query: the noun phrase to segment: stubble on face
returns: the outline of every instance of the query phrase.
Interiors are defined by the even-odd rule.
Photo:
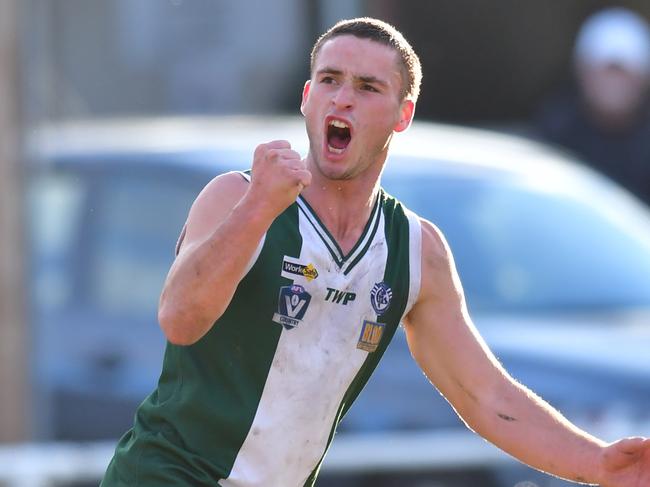
[[[310,85],[307,101],[303,106],[310,145],[309,162],[318,173],[327,179],[341,181],[354,179],[374,166],[378,169],[371,174],[378,176],[385,161],[395,125],[398,121],[402,80],[397,53],[390,48],[374,41],[345,36],[332,39],[324,44],[316,62]],[[325,120],[327,116],[342,117],[351,121],[354,126],[351,143],[346,147],[346,156],[337,160],[328,158],[327,148]],[[335,87],[346,83],[352,100],[349,107],[342,107],[332,102],[336,89],[322,84],[319,74],[320,70],[328,71],[335,70]],[[380,93],[366,92],[358,88],[359,79],[379,79],[383,82]]]
[[[374,147],[370,148],[343,167],[342,173],[337,165],[333,167],[329,164],[323,162],[322,157],[318,150],[312,149],[318,146],[320,139],[320,135],[311,135],[308,127],[308,136],[310,143],[309,155],[308,160],[312,162],[313,168],[317,170],[319,174],[327,179],[335,181],[342,181],[353,180],[366,171],[375,164],[379,164],[382,168],[388,154],[388,149],[393,136],[392,132],[388,134],[384,144],[379,143]]]

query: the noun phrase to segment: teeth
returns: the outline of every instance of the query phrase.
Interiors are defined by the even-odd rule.
[[[338,120],[334,119],[329,122],[329,125],[339,128],[349,128],[349,127],[345,122]]]
[[[328,144],[328,148],[329,152],[336,153],[334,154],[339,154],[343,153],[345,149],[343,149],[335,148]]]

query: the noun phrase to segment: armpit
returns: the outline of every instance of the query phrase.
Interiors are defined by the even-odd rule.
[[[175,248],[175,256],[178,256],[180,250],[186,234],[186,224],[185,224],[182,229],[177,241]]]

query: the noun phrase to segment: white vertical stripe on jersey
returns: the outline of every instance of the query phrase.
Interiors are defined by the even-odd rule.
[[[384,233],[383,211],[374,244],[346,277],[334,262],[317,232],[301,211],[299,219],[303,243],[299,260],[303,265],[313,264],[320,274],[312,282],[301,276],[296,276],[293,283],[302,285],[312,298],[302,323],[292,329],[282,331],[274,358],[253,423],[235,461],[228,479],[220,481],[221,487],[302,486],[323,454],[342,398],[367,357],[368,352],[358,349],[357,345],[363,320],[376,320],[377,316],[370,304],[370,292],[374,284],[383,280],[387,255],[387,246]],[[345,304],[326,301],[328,287],[340,291],[356,293],[356,299]],[[269,326],[281,326],[272,322],[269,316]]]

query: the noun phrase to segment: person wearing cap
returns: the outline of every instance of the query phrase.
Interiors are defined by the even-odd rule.
[[[536,123],[539,134],[545,140],[569,149],[597,169],[626,187],[646,202],[650,203],[650,109],[649,99],[650,75],[650,26],[641,16],[627,9],[617,7],[603,10],[592,15],[583,24],[576,39],[573,56],[576,90],[556,95],[543,105],[537,118]]]

